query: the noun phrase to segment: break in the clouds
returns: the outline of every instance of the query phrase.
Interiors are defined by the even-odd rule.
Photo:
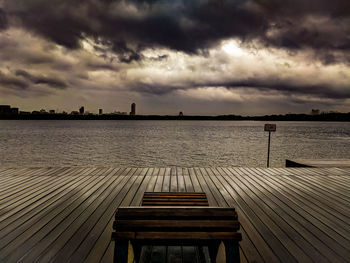
[[[118,0],[0,0],[0,102],[30,109],[46,107],[74,109],[82,103],[95,112],[98,106],[111,110],[128,110],[129,104],[135,100],[142,113],[176,113],[179,109],[190,114],[215,114],[228,113],[251,114],[283,112],[303,112],[316,107],[326,110],[337,110],[348,111],[350,104],[350,2],[346,0],[197,0],[190,1],[142,0],[122,1]]]

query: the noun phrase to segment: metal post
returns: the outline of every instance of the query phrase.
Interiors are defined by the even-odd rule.
[[[269,167],[269,163],[270,151],[270,141],[271,133],[269,130],[268,144],[268,148],[267,163],[267,167]]]

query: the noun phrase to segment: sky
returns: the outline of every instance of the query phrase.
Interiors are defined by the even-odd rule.
[[[129,112],[131,103],[135,102],[137,114],[167,114],[176,115],[181,111],[188,115],[210,115],[229,114],[254,115],[296,113],[309,113],[314,107],[323,111],[350,112],[350,0],[122,0],[0,0],[0,104],[8,104],[26,111],[45,109],[72,111],[84,105],[86,110],[97,113],[99,108],[103,108],[104,112],[122,111]]]

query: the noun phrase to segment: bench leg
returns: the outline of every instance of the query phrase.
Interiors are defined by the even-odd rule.
[[[132,244],[134,255],[134,261],[137,263],[139,262],[141,254],[142,246],[139,244],[135,242],[130,243]]]
[[[220,242],[214,242],[208,246],[209,254],[211,262],[212,263],[216,263],[216,259],[217,257],[218,251],[220,244]]]
[[[128,263],[128,241],[115,241],[114,258],[114,262],[117,263]]]
[[[226,259],[226,263],[239,263],[240,261],[239,246],[238,242],[226,241],[224,243],[225,247]]]

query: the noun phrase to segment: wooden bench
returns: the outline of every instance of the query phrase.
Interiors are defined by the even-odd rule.
[[[150,206],[146,207],[122,207],[117,210],[113,227],[116,231],[112,233],[112,238],[115,242],[115,247],[114,262],[126,263],[128,259],[128,245],[130,241],[134,251],[135,262],[139,261],[142,246],[151,245],[208,246],[209,254],[212,262],[216,262],[216,257],[220,243],[223,242],[225,246],[226,258],[226,262],[240,262],[238,242],[242,240],[241,233],[236,233],[240,225],[237,219],[237,214],[234,208],[202,207],[163,207]]]

